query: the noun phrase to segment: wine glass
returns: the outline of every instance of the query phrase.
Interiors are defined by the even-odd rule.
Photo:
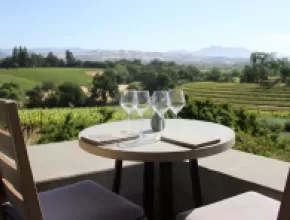
[[[137,99],[136,90],[126,90],[121,93],[120,102],[121,107],[127,112],[128,116],[128,129],[127,131],[130,135],[131,131],[131,127],[130,122],[132,113],[135,109],[137,105]]]
[[[184,95],[183,90],[176,89],[174,90],[169,90],[168,94],[169,96],[169,107],[170,109],[173,113],[175,117],[176,119],[177,117],[177,115],[181,110],[184,106],[186,102],[185,99]]]
[[[149,91],[137,91],[137,103],[136,108],[137,112],[139,115],[142,120],[144,115],[144,114],[149,107],[150,105],[150,98]],[[140,129],[140,137],[142,137],[142,129]]]
[[[164,115],[168,109],[169,107],[169,99],[168,92],[166,91],[156,91],[153,93],[152,100],[152,104],[151,104],[154,111],[160,116],[161,120],[164,120]],[[164,128],[161,129],[161,130],[162,131]],[[161,133],[160,131],[160,135],[161,137]],[[161,125],[163,124],[162,122]]]

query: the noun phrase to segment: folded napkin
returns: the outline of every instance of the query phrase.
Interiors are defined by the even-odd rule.
[[[117,143],[132,140],[136,139],[140,136],[137,134],[125,134],[122,133],[118,134],[113,134],[115,135],[109,134],[96,134],[88,135],[81,138],[89,140],[99,145],[105,145]]]
[[[216,138],[210,139],[206,139],[208,140],[198,137],[196,139],[193,137],[187,138],[189,139],[174,138],[163,136],[161,136],[160,140],[165,142],[181,146],[186,148],[193,149],[201,147],[204,147],[210,145],[216,144],[220,142],[220,139]]]

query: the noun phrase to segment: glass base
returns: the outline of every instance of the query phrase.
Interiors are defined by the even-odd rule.
[[[120,133],[123,135],[134,136],[136,135],[137,136],[140,134],[137,132],[130,131],[124,130],[123,129]]]

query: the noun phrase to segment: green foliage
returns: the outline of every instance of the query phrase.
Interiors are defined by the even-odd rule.
[[[179,115],[181,118],[201,120],[219,123],[231,127],[237,131],[241,131],[255,135],[260,134],[265,132],[260,128],[257,120],[255,115],[246,111],[245,109],[239,108],[241,109],[236,109],[227,104],[216,104],[208,100],[189,100],[187,105],[183,108]]]
[[[88,120],[87,116],[88,117],[92,117],[87,115],[82,114],[76,115],[72,112],[67,113],[64,115],[62,120],[55,121],[51,121],[50,123],[45,126],[42,126],[40,133],[41,135],[39,140],[38,141],[39,144],[49,143],[54,142],[58,142],[62,141],[69,140],[76,138],[80,131],[96,123],[102,123],[106,122],[111,119],[114,112],[115,111],[113,111],[109,109],[99,109],[99,111],[94,113],[99,115],[99,116],[96,121],[96,118],[92,120]]]
[[[22,97],[22,91],[20,89],[19,85],[16,83],[10,82],[12,83],[4,83],[0,88],[0,98],[2,98],[16,100],[16,101],[21,99]]]
[[[290,132],[290,121],[289,120],[285,122],[284,130],[288,132]]]
[[[119,84],[126,84],[129,79],[129,72],[126,66],[121,64],[117,64],[113,69],[114,72],[116,77],[116,82]]]
[[[51,52],[49,52],[46,57],[45,60],[43,60],[44,65],[47,67],[55,67],[64,66],[64,61],[61,59],[60,59],[55,55]],[[62,66],[61,64],[62,62]]]
[[[53,83],[49,82],[45,82],[41,85],[37,85],[32,89],[27,91],[25,95],[29,98],[25,106],[29,108],[50,107],[70,107],[74,106],[76,107],[80,107],[84,105],[87,97],[83,91],[79,86],[75,84],[70,82],[66,82],[56,87]]]
[[[152,69],[150,71],[150,69],[141,73],[140,80],[142,83],[142,88],[143,86],[144,90],[148,90],[150,93],[151,94],[156,90],[164,90],[175,87],[174,86],[174,83],[168,75],[164,73],[160,73],[156,72]]]
[[[30,108],[43,107],[44,103],[43,100],[44,96],[44,92],[41,87],[40,85],[36,85],[33,89],[26,91],[26,95],[28,98],[28,102],[26,103],[26,107]]]
[[[258,121],[255,115],[245,110],[240,108],[236,109],[226,104],[214,104],[213,102],[206,100],[201,101],[195,100],[189,100],[188,104],[182,110],[179,115],[183,118],[209,121],[222,124],[230,127],[234,129],[236,133],[236,144],[235,149],[241,150],[247,152],[267,156],[282,158],[283,152],[285,155],[285,149],[289,150],[289,146],[287,146],[287,142],[279,140],[279,132],[284,128],[279,126],[275,125],[264,124]],[[288,154],[287,160],[290,160],[290,154]],[[287,159],[284,156],[283,159]]]
[[[250,61],[250,65],[245,65],[243,71],[243,73],[241,77],[241,82],[252,83],[263,83],[273,76],[279,76],[282,80],[284,83],[286,80],[288,76],[289,78],[290,74],[290,63],[288,59],[286,58],[277,58],[271,53],[259,52],[255,52],[251,54]],[[273,83],[276,83],[280,80],[278,79]]]
[[[129,84],[127,88],[128,89],[142,90],[143,88],[142,89],[142,84],[139,82],[133,82]]]
[[[91,95],[88,101],[90,105],[93,105],[97,103],[103,105],[107,104],[108,97],[109,98],[114,99],[118,96],[118,86],[116,83],[116,76],[114,71],[110,69],[108,69],[101,75],[96,75],[93,80],[93,85],[91,91]]]
[[[58,107],[69,107],[71,106],[80,107],[84,105],[86,100],[86,95],[78,85],[68,82],[66,82],[58,87],[58,91],[56,92],[56,96],[59,95],[59,102]]]
[[[222,73],[220,69],[218,68],[213,68],[205,74],[207,75],[206,79],[207,81],[211,81],[218,82],[222,80]]]
[[[75,119],[75,120],[72,119],[72,115],[68,114],[65,118],[64,122],[61,124],[51,124],[46,127],[44,127],[41,131],[42,136],[40,138],[38,142],[40,144],[48,143],[53,142],[58,142],[66,140],[69,140],[77,136],[79,130],[86,128],[80,124],[80,121]]]
[[[54,82],[48,81],[47,82],[43,82],[42,85],[42,89],[46,91],[53,90],[57,89],[56,88],[56,86]]]
[[[282,122],[275,120],[270,120],[267,118],[261,118],[259,121],[261,125],[268,128],[272,131],[275,132],[279,132],[283,131],[285,126],[284,127],[284,122]]]

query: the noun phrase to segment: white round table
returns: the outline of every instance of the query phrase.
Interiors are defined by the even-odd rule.
[[[90,127],[80,132],[79,137],[79,144],[82,149],[92,154],[109,158],[116,160],[116,171],[114,185],[114,191],[119,193],[122,167],[122,160],[140,161],[144,161],[144,206],[145,212],[149,220],[153,219],[154,183],[154,163],[159,162],[159,184],[163,186],[159,188],[161,199],[162,197],[161,208],[162,219],[174,219],[172,191],[173,190],[172,181],[172,161],[178,161],[189,160],[191,173],[193,194],[196,206],[201,206],[202,201],[198,171],[198,164],[197,159],[202,157],[211,156],[224,151],[232,147],[235,142],[235,134],[233,130],[223,125],[203,121],[179,119],[170,119],[165,121],[165,128],[161,135],[175,140],[182,141],[189,144],[193,144],[193,147],[185,147],[175,143],[162,141],[152,141],[151,136],[155,136],[150,127],[150,120],[131,120],[131,130],[138,132],[141,128],[144,132],[146,137],[150,137],[151,142],[147,140],[139,141],[131,141],[132,144],[127,147],[121,147],[116,145],[104,146],[99,146],[93,139],[87,138],[97,134],[118,134],[127,129],[128,121],[111,122]],[[219,140],[209,144],[199,144],[213,141],[214,140]]]

